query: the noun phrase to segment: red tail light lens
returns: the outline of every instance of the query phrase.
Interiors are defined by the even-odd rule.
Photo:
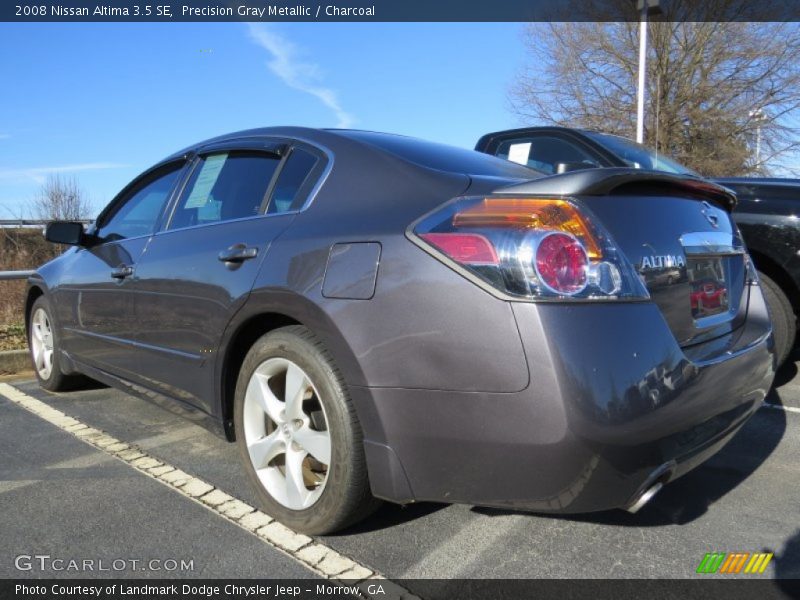
[[[421,238],[443,251],[447,256],[460,263],[474,265],[499,265],[499,260],[494,247],[484,236],[476,234],[448,233],[429,233],[420,235]]]
[[[589,266],[589,260],[586,250],[576,238],[562,233],[551,233],[540,240],[536,252],[535,260],[537,273],[543,283],[554,292],[571,295],[575,294],[583,290],[587,284],[587,273]]]
[[[648,298],[647,291],[639,277],[598,221],[576,200],[561,198],[464,197],[447,203],[412,225],[409,232],[410,239],[434,255],[449,258],[449,264],[475,281],[510,297],[522,299],[586,299]]]

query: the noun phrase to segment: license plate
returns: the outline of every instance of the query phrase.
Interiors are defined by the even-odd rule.
[[[729,300],[726,259],[721,257],[704,257],[702,258],[690,258],[687,262],[687,270],[691,286],[690,291],[690,298],[692,315],[694,320],[729,312]]]

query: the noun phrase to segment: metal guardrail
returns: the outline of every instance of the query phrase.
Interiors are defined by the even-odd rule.
[[[36,227],[43,227],[53,221],[44,219],[0,219],[0,229],[5,228]],[[16,270],[14,271],[0,271],[0,281],[13,280],[25,280],[36,272],[33,270]],[[76,221],[86,225],[95,222],[91,219],[80,219]]]
[[[40,227],[44,227],[53,220],[44,219],[0,219],[0,229],[7,228]],[[24,280],[34,274],[35,270],[16,270],[14,271],[0,271],[0,281],[15,280]],[[79,219],[75,221],[87,225],[93,223],[93,219]]]
[[[0,281],[9,280],[22,280],[26,279],[36,272],[33,270],[18,270],[14,271],[0,271]]]
[[[0,219],[0,228],[40,227],[44,227],[53,220],[45,219]],[[92,223],[95,221],[91,219],[79,219],[75,221],[87,225]]]

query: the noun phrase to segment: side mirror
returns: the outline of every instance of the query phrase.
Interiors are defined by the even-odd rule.
[[[560,174],[575,171],[593,168],[597,168],[597,165],[587,162],[560,162],[555,164],[555,173]]]
[[[56,221],[48,224],[45,231],[45,239],[51,242],[60,244],[81,246],[85,244],[84,229],[83,224],[77,222],[63,221]]]

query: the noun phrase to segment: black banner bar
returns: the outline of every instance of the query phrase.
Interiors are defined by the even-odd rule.
[[[37,1],[23,0],[6,0],[0,4],[0,21],[15,22],[126,22],[251,21],[286,22],[316,21],[411,22],[524,22],[547,21],[639,21],[640,15],[636,0],[314,0],[109,0],[102,1],[72,0]],[[685,21],[800,21],[800,2],[789,0],[659,0],[650,10],[650,20]]]
[[[424,600],[523,600],[539,598],[610,600],[657,600],[664,599],[687,600],[718,598],[729,600],[764,600],[798,598],[800,593],[800,580],[773,580],[732,575],[726,578],[708,578],[704,576],[688,580],[528,580],[521,579],[455,580],[371,580],[360,582],[336,582],[325,580],[221,580],[80,579],[0,580],[0,598],[20,600],[87,600],[193,600],[197,599],[252,600],[328,600],[342,598],[362,598],[398,600],[409,592]]]

